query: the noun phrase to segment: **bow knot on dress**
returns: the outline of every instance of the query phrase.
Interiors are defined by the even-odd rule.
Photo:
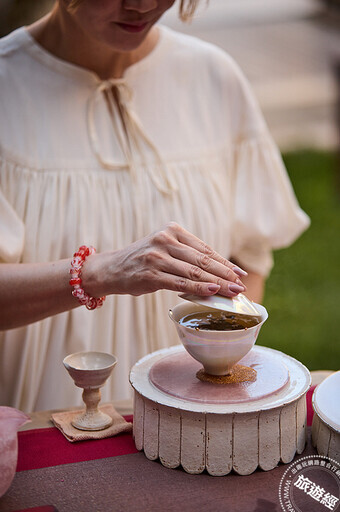
[[[157,189],[163,193],[168,194],[177,189],[177,187],[169,178],[166,168],[165,163],[160,155],[158,150],[146,133],[132,106],[133,92],[124,79],[116,79],[112,78],[99,82],[89,98],[88,104],[87,119],[89,135],[92,148],[101,166],[109,170],[126,169],[130,171],[134,180],[136,176],[135,155],[138,155],[142,163],[147,169]],[[125,163],[118,163],[107,159],[102,156],[100,147],[100,143],[95,121],[95,109],[102,96],[104,96],[114,133],[118,141],[125,158]],[[149,162],[145,153],[145,148],[149,148],[152,152],[154,156],[154,161],[159,165],[153,166],[154,162]]]

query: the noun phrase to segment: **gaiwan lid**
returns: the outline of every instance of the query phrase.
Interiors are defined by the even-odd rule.
[[[210,296],[199,296],[184,294],[180,294],[179,297],[203,306],[222,311],[224,311],[240,315],[255,316],[261,317],[261,314],[256,307],[256,304],[248,299],[245,295],[239,294],[232,298],[225,297],[217,294]]]
[[[312,402],[313,408],[315,412],[322,421],[336,431],[340,433],[340,409],[339,405],[340,383],[340,371],[337,371],[329,376],[318,385],[313,393]]]

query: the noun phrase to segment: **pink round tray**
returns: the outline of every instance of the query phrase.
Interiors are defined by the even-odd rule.
[[[171,354],[155,362],[149,371],[149,382],[163,393],[185,400],[203,403],[218,404],[229,404],[254,401],[267,397],[283,389],[289,381],[289,373],[287,367],[268,352],[258,354],[252,349],[238,364],[250,367],[257,371],[257,379],[253,382],[244,382],[232,384],[218,384],[200,381],[196,376],[197,371],[201,369],[202,365],[185,352]]]

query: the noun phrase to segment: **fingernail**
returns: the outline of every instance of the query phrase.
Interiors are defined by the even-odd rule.
[[[244,289],[246,288],[242,281],[241,280],[237,278],[235,281],[236,284],[240,286]]]
[[[212,284],[208,286],[208,290],[211,292],[217,292],[220,288],[220,286],[216,284]]]
[[[229,290],[230,291],[234,293],[239,293],[245,290],[246,289],[242,286],[240,286],[236,284],[231,284],[228,286]]]
[[[232,269],[234,272],[235,273],[239,275],[244,276],[248,275],[248,273],[239,267],[238,266],[234,266]]]

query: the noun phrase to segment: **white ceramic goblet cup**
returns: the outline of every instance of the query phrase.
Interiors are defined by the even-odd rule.
[[[113,355],[100,352],[88,352],[80,352],[71,354],[64,358],[63,363],[74,382],[77,387],[83,388],[82,397],[87,409],[72,421],[72,425],[78,429],[91,431],[102,430],[108,427],[112,424],[112,418],[98,409],[98,405],[101,398],[101,394],[100,389],[105,383],[111,374],[113,369],[117,362],[117,358]]]

